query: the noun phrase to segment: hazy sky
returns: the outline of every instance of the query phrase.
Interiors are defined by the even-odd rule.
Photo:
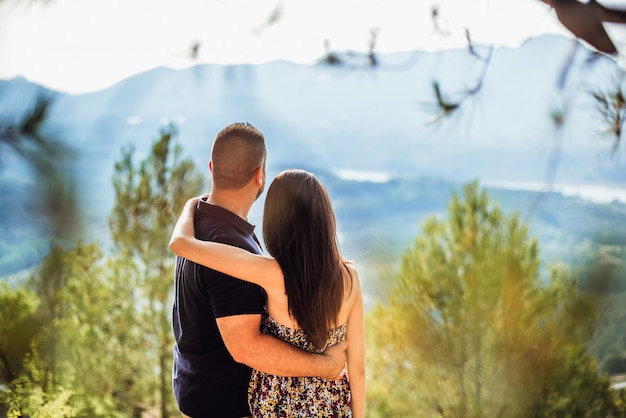
[[[526,38],[547,32],[566,34],[554,16],[554,12],[539,0],[191,0],[53,0],[49,1],[3,0],[0,4],[0,80],[20,75],[32,81],[66,92],[75,93],[102,89],[128,76],[161,65],[180,68],[206,62],[221,63],[262,62],[275,59],[282,59],[311,64],[325,55],[325,40],[335,50],[367,50],[371,29],[378,28],[376,51],[383,52],[422,49],[438,49],[465,46],[465,27],[478,43],[516,46]],[[432,7],[436,4],[439,12],[438,31],[431,16]],[[195,41],[199,43],[198,56],[192,60],[190,50]]]

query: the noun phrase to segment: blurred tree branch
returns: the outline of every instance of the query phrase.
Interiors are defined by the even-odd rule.
[[[5,153],[3,149],[14,153],[34,171],[36,192],[38,195],[33,197],[34,201],[39,202],[42,211],[49,219],[50,232],[56,236],[67,236],[75,232],[77,226],[76,217],[76,193],[74,181],[69,164],[73,157],[73,152],[64,144],[52,138],[50,134],[46,132],[44,126],[53,103],[53,97],[47,94],[41,93],[34,99],[33,105],[24,113],[21,119],[14,122],[0,122],[0,170],[5,162]]]
[[[380,28],[370,28],[369,32],[368,49],[366,53],[361,53],[353,51],[346,51],[342,52],[335,50],[330,47],[330,42],[326,38],[325,43],[326,54],[319,62],[320,64],[324,64],[332,66],[341,66],[349,69],[374,68],[379,66],[379,60],[375,50]]]
[[[469,53],[478,60],[483,62],[483,66],[474,86],[462,93],[459,99],[452,101],[442,92],[441,86],[438,80],[433,81],[433,90],[436,102],[435,108],[437,114],[434,120],[435,122],[440,121],[444,118],[458,111],[463,103],[470,98],[476,96],[482,89],[487,70],[492,57],[494,46],[488,46],[486,55],[482,55],[478,52],[472,39],[469,29],[465,28],[465,35],[467,42],[467,48]]]
[[[53,170],[53,160],[62,152],[52,141],[48,141],[41,133],[41,129],[45,121],[53,102],[50,96],[41,95],[36,98],[31,110],[26,113],[21,121],[13,124],[7,124],[0,127],[0,145],[9,147],[27,161],[39,172],[43,174]],[[54,157],[51,159],[46,157]]]
[[[602,56],[615,56],[617,52],[616,48],[603,27],[603,22],[620,23],[626,23],[626,10],[615,9],[603,6],[594,0],[584,3],[574,0],[540,0],[555,10],[558,20],[578,39],[584,40],[597,50],[591,51],[587,62],[592,63]],[[605,133],[610,133],[616,138],[612,148],[612,155],[615,155],[621,144],[621,137],[625,108],[622,77],[612,91],[594,91],[590,93],[596,103],[596,108],[605,126]],[[452,99],[445,93],[440,80],[433,81],[433,92],[435,100],[436,116],[434,120],[439,121],[458,112],[466,100],[478,94],[482,88],[486,72],[490,62],[493,46],[489,46],[489,54],[483,57],[477,51],[469,30],[466,27],[465,32],[469,53],[484,62],[483,70],[474,87],[468,90],[456,99]],[[570,71],[575,62],[576,55],[579,50],[579,42],[576,41],[566,59],[557,82],[558,89],[563,91]],[[565,114],[561,111],[553,111],[551,116],[558,132],[565,124]],[[441,17],[437,6],[433,6],[431,14],[436,30],[440,33],[438,29]],[[558,163],[558,157],[550,158],[549,177],[554,177]],[[555,153],[560,153],[558,144]]]
[[[595,0],[590,0],[586,2],[582,2],[577,0],[541,0],[546,4],[553,8],[559,21],[576,37],[585,41],[601,52],[611,55],[617,54],[617,49],[609,36],[603,26],[603,22],[622,23],[626,23],[626,11],[604,7]]]
[[[612,149],[612,155],[615,155],[621,143],[622,128],[624,123],[624,119],[626,115],[626,104],[623,86],[624,73],[622,70],[619,77],[611,88],[612,89],[598,90],[590,92],[595,102],[597,111],[606,127],[606,132],[614,137],[614,143]]]
[[[278,1],[278,2],[265,21],[252,30],[256,35],[260,35],[264,30],[280,21],[282,17],[283,13],[283,5],[282,1]]]

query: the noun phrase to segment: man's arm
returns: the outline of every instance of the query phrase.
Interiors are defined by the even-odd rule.
[[[237,315],[217,318],[217,324],[226,346],[235,361],[245,364],[252,368],[269,374],[292,377],[307,376],[321,377],[327,379],[335,379],[339,376],[345,365],[347,344],[342,342],[328,349],[322,354],[309,353],[270,335],[264,334],[260,331],[260,325],[261,315],[257,314]]]

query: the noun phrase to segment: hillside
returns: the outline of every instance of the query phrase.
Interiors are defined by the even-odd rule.
[[[236,66],[202,65],[184,70],[158,68],[127,79],[103,91],[82,95],[56,95],[46,129],[79,152],[73,172],[77,178],[86,236],[108,246],[107,218],[113,204],[112,171],[123,145],[134,144],[140,159],[163,124],[176,123],[180,132],[179,143],[202,171],[207,165],[212,139],[217,131],[232,121],[250,121],[265,133],[269,149],[268,175],[272,176],[285,167],[304,167],[318,173],[329,187],[337,209],[344,249],[369,266],[378,251],[398,255],[419,231],[421,221],[430,214],[443,214],[452,190],[475,178],[488,185],[495,181],[544,182],[552,161],[559,160],[556,184],[625,185],[626,171],[618,155],[610,157],[610,138],[604,136],[588,95],[590,88],[603,88],[619,72],[613,60],[593,57],[580,45],[563,89],[557,83],[573,44],[567,39],[554,35],[529,40],[517,49],[501,48],[494,50],[480,92],[448,119],[432,122],[437,113],[432,83],[437,80],[448,100],[455,101],[476,84],[490,49],[477,47],[481,60],[464,50],[433,52],[418,51],[381,55],[378,69],[299,65],[286,62]],[[492,190],[506,210],[527,215],[533,232],[540,237],[547,259],[580,260],[580,252],[590,245],[622,245],[626,216],[622,202],[602,204],[554,193],[544,199],[529,213],[538,196],[534,191]],[[34,265],[46,251],[49,236],[31,201],[35,178],[12,154],[2,151],[0,223],[6,232],[0,240],[0,276]],[[16,120],[43,89],[22,79],[0,81],[0,115],[4,121]],[[376,183],[346,178],[345,172],[379,173]],[[551,115],[560,110],[565,118],[564,128],[556,132]],[[260,203],[250,216],[260,225]]]

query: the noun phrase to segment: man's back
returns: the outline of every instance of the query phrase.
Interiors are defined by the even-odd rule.
[[[177,258],[175,279],[176,283],[176,292],[173,310],[173,327],[175,338],[173,387],[181,412],[193,417],[211,416],[222,417],[241,417],[249,414],[247,406],[247,388],[251,371],[248,367],[234,361],[225,346],[216,323],[216,318],[244,314],[262,314],[265,301],[264,292],[260,287],[222,274],[181,258]],[[255,228],[236,215],[222,208],[200,201],[195,216],[195,231],[198,239],[229,244],[257,253],[262,252],[253,232]]]

